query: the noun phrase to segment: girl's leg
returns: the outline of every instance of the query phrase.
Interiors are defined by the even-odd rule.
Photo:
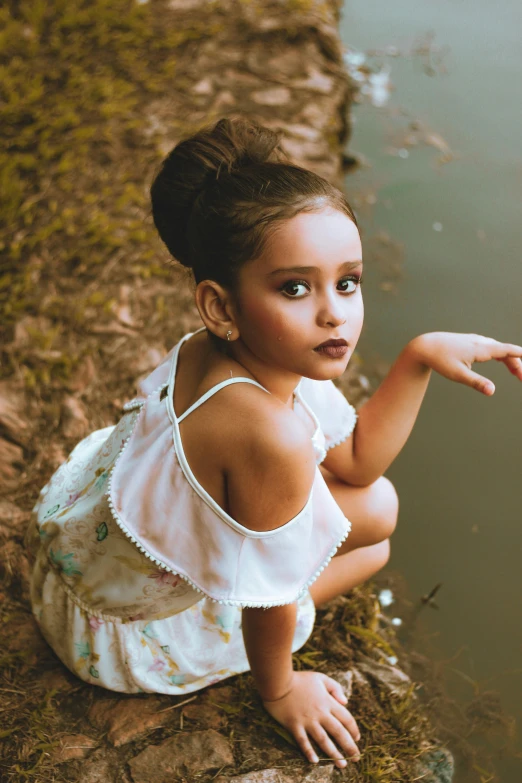
[[[388,561],[390,550],[389,538],[379,543],[358,549],[338,557],[334,557],[315,582],[310,586],[310,592],[316,607],[321,605],[335,597],[344,593],[367,580],[383,567]]]
[[[322,470],[325,479],[336,501],[351,523],[352,529],[347,539],[337,552],[335,556],[311,587],[310,591],[316,607],[364,582],[384,566],[389,559],[390,547],[389,538],[395,528],[398,512],[398,499],[394,487],[388,479],[382,477],[368,487],[358,487],[345,484],[327,471]]]

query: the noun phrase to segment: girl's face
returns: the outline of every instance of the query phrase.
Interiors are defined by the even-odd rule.
[[[240,337],[233,347],[250,364],[318,380],[327,380],[340,376],[344,371],[359,339],[363,321],[363,303],[360,283],[362,272],[362,248],[357,226],[343,213],[329,209],[313,213],[301,213],[282,224],[273,235],[261,257],[242,266],[239,272],[236,292],[237,312],[236,322]]]

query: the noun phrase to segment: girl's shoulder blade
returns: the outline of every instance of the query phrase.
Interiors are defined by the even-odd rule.
[[[309,498],[315,474],[315,456],[310,436],[303,424],[292,410],[283,406],[274,399],[256,400],[252,394],[249,401],[237,402],[239,414],[229,426],[235,430],[234,437],[228,442],[236,444],[234,448],[227,449],[226,461],[227,496],[231,515],[246,527],[258,531],[267,531],[280,527],[298,515],[304,508]],[[264,393],[253,386],[252,392]]]

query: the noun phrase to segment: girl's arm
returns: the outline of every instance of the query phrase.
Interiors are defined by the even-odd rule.
[[[346,766],[345,756],[360,758],[356,743],[361,737],[356,721],[345,706],[347,700],[339,683],[322,673],[310,671],[293,672],[292,666],[291,647],[296,623],[297,607],[296,603],[267,609],[247,608],[242,609],[242,624],[243,636],[251,670],[265,708],[272,716],[292,733],[304,755],[313,763],[317,763],[318,757],[311,743],[313,739],[325,754],[334,760],[339,768]]]
[[[291,647],[295,631],[297,612],[297,603],[269,608],[243,608],[242,613],[242,632],[250,668],[262,700],[276,700],[283,696],[290,690],[293,671]]]
[[[372,483],[384,473],[402,449],[410,434],[418,414],[433,369],[451,380],[468,385],[489,396],[494,393],[494,386],[489,380],[472,371],[471,366],[474,362],[495,359],[503,361],[513,374],[522,380],[522,346],[502,343],[480,335],[433,332],[414,338],[403,350],[393,365],[389,373],[375,393],[358,411],[358,420],[352,436],[343,443],[331,449],[323,463],[326,468],[342,480],[357,486],[366,486]]]

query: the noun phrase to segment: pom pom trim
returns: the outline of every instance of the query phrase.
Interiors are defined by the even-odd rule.
[[[326,444],[325,442],[326,451],[339,445],[348,439],[352,434],[355,428],[358,418],[358,414],[352,406],[350,421],[343,422],[343,426],[341,430],[345,427],[349,427],[343,433],[332,440],[326,438]]]

